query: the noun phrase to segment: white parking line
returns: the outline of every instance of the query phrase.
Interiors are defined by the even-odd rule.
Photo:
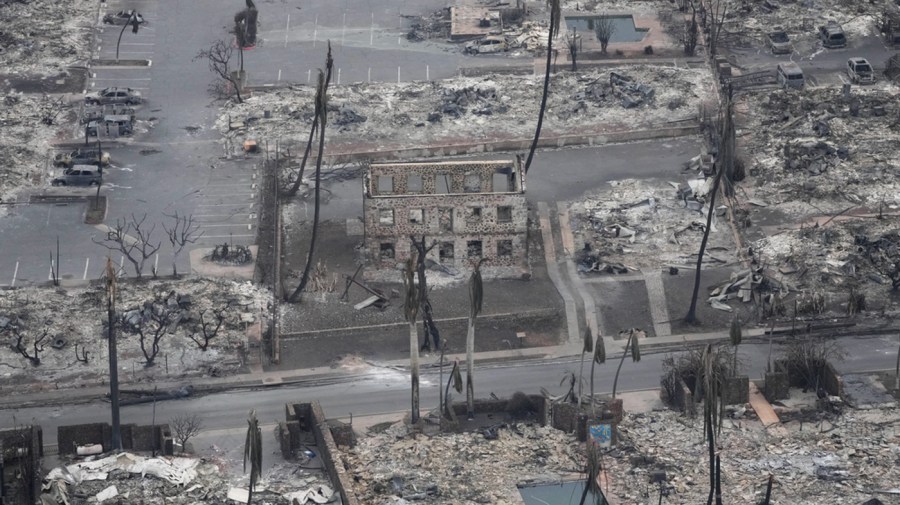
[[[232,206],[247,206],[251,208],[255,205],[253,202],[245,202],[241,203],[233,203],[211,204],[200,204],[196,207],[209,207]]]
[[[202,239],[227,238],[235,238],[254,237],[257,235],[253,234],[247,234],[233,235],[205,235],[199,238]]]
[[[19,266],[19,262],[17,261],[15,266],[13,278],[12,277],[11,287],[14,287],[15,285],[16,280]]]
[[[54,260],[51,259],[50,263],[50,267],[48,275],[48,280],[52,280],[53,279],[54,265]]]
[[[97,78],[95,77],[91,80],[100,81],[150,81],[152,78]]]
[[[155,256],[154,266],[154,270],[153,268],[154,276],[158,271],[158,266],[159,256],[157,253]]]

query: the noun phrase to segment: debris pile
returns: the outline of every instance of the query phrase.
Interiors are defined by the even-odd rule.
[[[409,147],[447,143],[471,142],[475,139],[519,139],[532,137],[542,89],[542,78],[538,76],[503,76],[487,78],[456,78],[438,82],[382,83],[359,83],[332,87],[330,94],[340,113],[337,121],[329,121],[329,151],[337,152],[350,146],[368,145]],[[712,97],[712,79],[706,70],[665,66],[633,65],[626,69],[594,70],[578,74],[560,73],[552,77],[543,131],[546,136],[660,127],[694,118],[701,102]],[[242,104],[226,103],[215,126],[236,146],[245,138],[294,138],[296,144],[283,146],[295,152],[302,152],[313,114],[314,91],[310,86],[298,86],[256,93]],[[619,81],[617,96],[605,83],[594,98],[579,106],[573,95],[589,93],[591,85],[610,82],[610,70],[619,76],[627,75],[632,82]],[[621,105],[621,95],[643,100],[643,105],[626,110]],[[576,115],[570,111],[575,105],[581,109]],[[655,99],[650,99],[651,89],[655,89]]]
[[[226,243],[214,247],[207,258],[210,261],[224,265],[232,265],[237,266],[249,264],[253,261],[253,257],[252,252],[249,247],[242,245],[230,245]]]
[[[90,457],[83,461],[52,469],[45,477],[41,499],[43,504],[64,505],[96,502],[188,505],[193,504],[219,504],[231,502],[230,497],[242,495],[246,502],[246,489],[232,486],[227,472],[223,472],[222,461],[187,457],[169,457],[151,458],[125,452],[107,457]],[[274,505],[335,503],[336,495],[320,471],[297,470],[296,465],[278,464],[263,475],[254,490],[254,495],[262,502]],[[234,481],[245,481],[246,477],[238,477]]]
[[[900,450],[896,434],[900,428],[900,413],[896,409],[851,411],[837,417],[830,414],[813,414],[811,419],[792,421],[766,430],[756,419],[748,419],[744,407],[738,407],[725,416],[721,435],[718,439],[721,464],[723,502],[759,503],[764,496],[768,474],[774,475],[773,501],[800,504],[833,503],[862,503],[875,496],[889,503],[889,492],[900,480],[900,466],[896,465]],[[709,491],[709,465],[703,437],[703,417],[687,418],[673,411],[628,414],[618,428],[619,443],[605,455],[611,495],[623,503],[655,503],[661,487],[651,483],[651,474],[661,470],[665,472],[665,486],[669,487],[668,501],[674,503],[704,503]]]
[[[839,88],[820,88],[798,91],[750,92],[745,95],[745,110],[738,120],[744,133],[738,140],[744,153],[749,177],[742,186],[741,200],[750,204],[743,209],[760,228],[750,249],[753,262],[771,271],[778,280],[799,290],[820,293],[840,293],[843,298],[849,289],[859,289],[872,300],[886,296],[895,285],[897,258],[893,248],[896,216],[900,207],[900,163],[895,146],[900,144],[900,109],[893,98],[897,92],[896,86],[885,82],[864,88],[853,87],[848,96]]]
[[[46,96],[18,94],[12,94],[0,98],[0,166],[0,201],[11,201],[17,192],[30,186],[40,184],[47,166],[47,160],[51,155],[50,150],[51,142],[65,132],[59,125],[69,124],[75,117],[75,111],[73,107],[59,99]]]
[[[250,283],[193,278],[177,281],[120,282],[117,305],[120,322],[118,337],[119,363],[129,371],[122,373],[121,381],[138,381],[166,375],[171,378],[225,375],[236,372],[241,366],[246,346],[246,327],[254,322],[269,296]],[[59,289],[31,287],[6,291],[0,302],[0,354],[0,384],[9,385],[38,381],[64,387],[75,387],[100,380],[108,367],[106,359],[106,298],[104,286],[86,288]],[[145,357],[140,344],[139,331],[144,331],[148,353],[156,333],[159,347],[154,366],[145,368]],[[21,344],[31,356],[35,351],[33,344],[38,342],[40,365],[36,367],[14,347],[19,336],[23,336]],[[199,349],[204,337],[210,335],[206,352]]]
[[[0,1],[0,69],[0,75],[8,75],[13,72],[29,76],[49,76],[65,71],[66,67],[85,63],[89,55],[92,30],[96,19],[97,3],[91,0],[73,0],[65,2],[41,1]]]
[[[353,477],[354,491],[362,504],[383,505],[413,502],[431,504],[488,503],[499,504],[522,503],[516,484],[527,481],[558,481],[564,477],[577,477],[582,470],[583,462],[573,436],[551,428],[524,424],[507,425],[498,429],[475,433],[429,435],[410,433],[406,425],[398,422],[380,433],[361,438],[355,448],[342,452],[341,457]]]
[[[593,272],[618,274],[650,268],[656,269],[663,265],[677,266],[694,264],[706,223],[708,184],[701,174],[700,178],[691,178],[682,183],[671,182],[667,185],[652,181],[628,179],[610,182],[610,189],[592,195],[584,200],[573,203],[570,208],[570,217],[576,248],[582,248],[576,254],[577,269],[584,273]],[[725,208],[720,206],[714,214],[708,247],[703,261],[721,266],[735,262],[733,239],[724,220]]]

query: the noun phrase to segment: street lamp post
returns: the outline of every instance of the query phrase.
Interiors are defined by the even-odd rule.
[[[138,34],[139,24],[138,17],[140,16],[138,12],[133,9],[127,21],[125,22],[118,38],[116,50],[116,61],[118,64],[119,58],[119,48],[122,36],[127,26],[132,25],[132,34]]]

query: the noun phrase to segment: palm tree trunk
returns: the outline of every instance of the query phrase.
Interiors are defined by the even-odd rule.
[[[581,355],[578,382],[578,393],[577,404],[580,410],[583,391],[583,379],[582,381],[583,373],[584,358],[585,352],[583,348]]]
[[[318,127],[318,114],[314,114],[313,122],[308,139],[297,177],[293,185],[287,193],[286,196],[295,196],[297,193],[302,182],[302,178],[304,173],[309,154],[310,154],[314,137]]]
[[[594,371],[596,362],[593,358],[591,362],[590,379],[590,400],[591,404],[592,414],[595,412],[594,393]],[[597,338],[603,338],[602,337]]]
[[[473,380],[474,360],[475,319],[470,316],[468,323],[466,343],[466,362],[467,366],[466,383],[467,411],[468,419],[474,419],[474,384]]]
[[[700,285],[702,263],[708,241],[713,213],[715,209],[714,207],[716,194],[718,190],[723,170],[717,169],[712,190],[710,196],[709,207],[706,224],[699,251],[695,275],[694,285],[689,310],[684,320],[689,323],[693,323],[697,322],[696,311]]]
[[[548,97],[551,66],[552,49],[554,32],[552,28],[556,22],[554,13],[555,11],[551,9],[550,29],[548,37],[548,46],[546,60],[546,65],[542,96],[537,125],[534,138],[527,157],[524,170],[527,174],[533,159],[539,140]]]
[[[900,348],[898,348],[897,362],[895,370],[895,389],[900,390]]]
[[[411,420],[414,425],[418,423],[420,415],[419,400],[419,362],[417,329],[415,319],[409,322],[410,342],[410,357],[411,379]]]
[[[634,334],[631,334],[626,342],[626,346],[617,369],[614,379],[612,394],[612,398],[614,399],[616,398],[617,384],[620,371],[624,362],[624,360],[629,351],[629,347],[631,343],[632,338],[634,338]]]

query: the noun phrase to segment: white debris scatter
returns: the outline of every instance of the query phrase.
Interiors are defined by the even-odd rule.
[[[20,190],[46,182],[51,143],[64,135],[64,129],[61,125],[70,124],[75,118],[74,108],[62,99],[47,96],[16,93],[0,97],[0,157],[3,161],[0,165],[0,201],[9,201]]]
[[[516,483],[535,479],[558,482],[562,477],[577,478],[584,461],[573,436],[551,428],[516,423],[498,431],[499,439],[488,440],[480,433],[424,435],[410,433],[405,424],[397,423],[382,432],[361,438],[356,446],[340,454],[352,477],[355,493],[360,501],[369,505],[382,505],[411,502],[433,504],[462,505],[485,503],[500,505],[522,503]]]
[[[860,37],[878,35],[877,20],[883,6],[883,2],[828,0],[749,2],[742,0],[724,0],[723,4],[726,12],[722,41],[725,46],[737,43],[752,44],[751,40],[755,37],[757,45],[764,34],[777,28],[785,30],[794,42],[809,48],[817,42],[817,28],[830,22],[839,23],[851,42]]]
[[[14,72],[29,76],[50,75],[64,71],[66,67],[87,62],[90,48],[90,38],[97,14],[97,2],[90,0],[69,0],[63,1],[38,0],[34,1],[0,1],[0,56],[0,76]]]
[[[388,145],[406,147],[440,144],[469,143],[480,139],[493,140],[530,138],[533,134],[542,88],[542,78],[533,76],[493,76],[488,78],[460,78],[431,82],[415,82],[398,84],[368,83],[334,86],[329,91],[329,115],[326,153],[339,151],[342,146],[353,145],[356,149]],[[713,83],[707,70],[665,66],[633,65],[628,67],[586,71],[578,74],[560,73],[552,77],[543,134],[547,136],[660,127],[695,118],[701,101],[712,96]],[[300,139],[306,139],[313,115],[313,88],[306,86],[294,86],[289,88],[257,93],[241,104],[227,103],[215,126],[224,134],[239,143],[246,139],[294,139],[293,154],[305,146]],[[611,83],[612,74],[629,79]]]
[[[900,412],[895,409],[846,411],[840,416],[817,414],[803,421],[788,419],[784,425],[765,429],[758,420],[745,418],[741,407],[736,414],[724,420],[722,433],[717,440],[721,462],[721,486],[724,503],[759,503],[764,496],[768,475],[774,475],[772,502],[802,505],[817,505],[827,503],[861,503],[876,496],[885,503],[894,503],[888,494],[876,494],[874,490],[887,490],[900,482],[900,467],[895,463],[900,454]],[[650,472],[663,469],[672,490],[665,503],[692,504],[705,503],[709,490],[709,471],[708,450],[704,437],[702,417],[691,419],[669,410],[639,414],[628,414],[619,426],[619,444],[604,457],[610,484],[610,494],[620,503],[656,503],[659,487],[650,483]]]
[[[579,270],[584,272],[621,273],[666,265],[695,264],[697,251],[706,225],[708,206],[702,199],[708,193],[707,180],[697,173],[691,173],[685,181],[667,183],[662,181],[629,179],[612,181],[607,189],[593,194],[583,200],[571,203],[570,218],[574,237],[575,257]],[[723,208],[714,214],[705,262],[720,266],[736,261],[732,237]]]
[[[120,376],[123,381],[139,381],[162,377],[218,376],[236,372],[240,367],[245,349],[247,326],[257,318],[270,296],[252,283],[196,278],[119,283],[116,307],[119,320],[117,324]],[[100,381],[107,373],[107,343],[105,339],[107,315],[105,287],[98,285],[86,288],[30,287],[8,290],[0,298],[0,338],[4,344],[0,348],[0,384],[8,385],[39,380],[62,388]],[[151,349],[156,321],[149,318],[150,310],[169,314],[169,323],[161,338],[154,366],[144,368],[145,358],[135,326],[144,320],[147,350]],[[201,311],[210,331],[216,324],[215,310],[221,310],[224,316],[223,325],[204,352],[189,338],[192,334],[202,342]],[[17,335],[22,335],[22,348],[33,357],[35,340],[46,335],[40,343],[39,366],[35,366],[16,349]],[[83,361],[86,350],[87,364]]]

